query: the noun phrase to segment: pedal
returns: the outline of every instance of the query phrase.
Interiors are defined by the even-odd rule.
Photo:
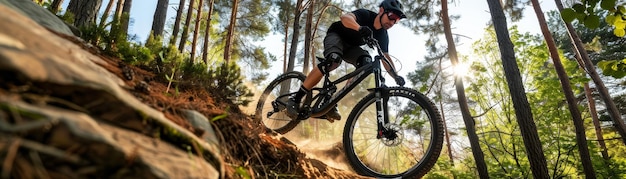
[[[327,115],[323,115],[315,118],[318,119],[322,119],[326,120],[331,123],[333,123],[337,120],[332,119],[327,117]]]

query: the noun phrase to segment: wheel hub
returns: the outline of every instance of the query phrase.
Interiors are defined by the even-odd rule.
[[[382,143],[388,146],[396,146],[400,144],[401,144],[404,139],[404,134],[401,127],[399,125],[390,123],[385,126],[386,130],[383,132],[383,136],[381,139]]]

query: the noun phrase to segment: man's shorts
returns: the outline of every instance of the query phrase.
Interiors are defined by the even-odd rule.
[[[328,33],[324,39],[324,55],[325,57],[332,53],[337,53],[342,55],[344,61],[353,65],[356,65],[356,60],[362,56],[370,56],[368,51],[365,50],[358,46],[351,45],[343,42],[340,36],[336,33]]]

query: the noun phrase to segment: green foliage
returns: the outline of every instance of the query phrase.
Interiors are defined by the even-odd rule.
[[[81,34],[80,34],[82,39],[83,39],[89,43],[98,46],[101,39],[105,38],[104,39],[108,38],[110,34],[109,33],[104,27],[99,27],[94,24],[89,25],[80,27]]]
[[[603,75],[610,76],[616,78],[623,78],[626,74],[626,58],[622,60],[602,61],[597,64],[603,71],[602,70]]]
[[[530,178],[530,167],[519,130],[518,125],[515,119],[515,113],[503,74],[502,65],[498,54],[493,31],[489,30],[488,35],[473,46],[483,59],[474,63],[480,70],[475,72],[473,80],[466,90],[468,98],[476,105],[471,109],[482,116],[476,118],[477,130],[488,167],[490,178]],[[564,99],[558,77],[550,60],[546,45],[537,35],[521,34],[513,27],[510,31],[512,41],[515,45],[516,58],[527,92],[528,101],[531,105],[533,116],[550,170],[550,175],[554,178],[578,178],[584,176],[576,145],[574,129],[569,111]],[[616,160],[612,160],[602,163],[603,159],[598,154],[600,150],[595,141],[589,140],[588,142],[594,167],[598,171],[603,170],[597,173],[599,178],[609,178],[623,171],[619,167],[623,164],[624,157],[615,155]],[[576,61],[561,57],[571,83],[574,93],[578,95],[582,94],[582,84],[589,81],[585,73],[581,71]],[[587,139],[592,139],[596,136],[593,128],[587,127]],[[605,137],[615,135],[615,131],[604,131]],[[592,126],[588,115],[584,115],[587,126]],[[619,153],[620,149],[614,149],[609,146],[609,150]]]
[[[161,36],[154,36],[151,32],[144,46],[150,50],[152,52],[154,52],[154,54],[153,54],[155,57],[167,48],[163,46],[163,37]]]
[[[75,15],[72,13],[67,11],[61,16],[59,16],[59,18],[68,24],[73,24],[75,20]]]
[[[228,99],[236,104],[246,105],[251,102],[250,98],[254,95],[244,84],[240,69],[236,63],[223,63],[215,68],[210,68],[207,74],[210,84],[206,87],[215,94],[222,96]]]
[[[411,72],[407,75],[408,80],[412,83],[416,85],[418,89],[418,91],[423,92],[427,91],[430,87],[431,83],[428,82],[438,73],[438,69],[433,67],[436,64],[431,61],[427,61],[422,63],[418,62],[418,67],[420,68],[416,68],[415,71]]]
[[[228,117],[228,113],[225,113],[221,114],[212,118],[210,121],[213,122],[218,120],[223,119],[227,117]],[[225,110],[228,111],[228,110],[229,109]]]
[[[623,78],[626,74],[626,69],[624,69],[624,56],[626,56],[626,45],[623,38],[615,36],[613,32],[613,28],[606,22],[602,21],[597,29],[591,29],[584,27],[579,24],[572,24],[579,36],[581,41],[585,44],[585,48],[592,62],[600,68],[605,76],[610,76],[616,78]],[[549,20],[550,29],[553,29],[553,33],[556,41],[560,48],[564,50],[566,57],[575,58],[575,54],[569,34],[565,29],[564,23],[559,18],[558,21],[554,13],[550,13]]]
[[[614,27],[614,34],[619,37],[624,37],[626,34],[626,9],[624,4],[617,4],[615,0],[589,0],[585,1],[582,1],[582,3],[576,3],[570,8],[566,8],[561,11],[561,16],[565,22],[572,22],[575,20],[585,25],[585,27],[593,29],[599,27],[601,20],[600,14],[605,13],[602,11],[606,11],[605,21]],[[601,10],[596,9],[599,2]]]
[[[247,169],[241,166],[239,166],[235,168],[237,170],[235,171],[238,176],[244,179],[248,179],[252,178],[251,174],[249,174]]]
[[[154,60],[154,56],[150,49],[144,46],[138,44],[126,42],[119,42],[118,45],[119,50],[118,52],[120,55],[123,61],[135,65],[146,65],[150,63]]]

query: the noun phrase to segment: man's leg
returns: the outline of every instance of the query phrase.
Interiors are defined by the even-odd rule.
[[[296,94],[290,97],[287,106],[287,115],[293,119],[297,118],[300,106],[301,99],[316,85],[319,83],[324,75],[317,65],[312,65],[314,66],[311,72],[307,76],[299,90]],[[342,57],[343,43],[338,34],[334,33],[328,33],[324,40],[324,54],[327,62],[323,62],[326,63],[331,62],[329,66],[323,70],[327,73],[338,67],[342,60],[341,55]]]
[[[319,68],[318,69],[317,65],[312,65],[314,66],[312,70],[308,75],[304,81],[302,85],[305,88],[309,90],[311,89],[322,79],[323,75]]]

